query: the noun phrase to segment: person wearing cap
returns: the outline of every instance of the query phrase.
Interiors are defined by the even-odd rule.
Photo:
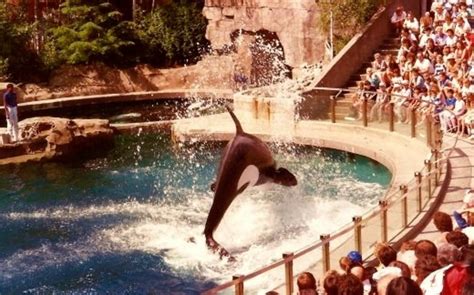
[[[347,255],[347,259],[348,257],[352,263],[352,265],[362,265],[363,260],[362,259],[362,254],[361,256],[360,252],[353,250],[354,251],[350,251]]]
[[[7,130],[10,135],[13,142],[18,141],[19,137],[18,117],[17,104],[17,96],[13,84],[9,83],[6,88],[6,90],[3,96],[3,102],[5,111],[5,115],[7,123]]]
[[[406,14],[402,6],[398,6],[393,14],[391,18],[391,22],[395,29],[398,34],[403,26],[403,25],[406,18]]]

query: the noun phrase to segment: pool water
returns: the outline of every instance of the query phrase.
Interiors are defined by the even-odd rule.
[[[272,148],[279,165],[287,168],[297,176],[300,185],[290,188],[270,184],[249,189],[237,198],[227,212],[214,237],[238,259],[234,264],[220,259],[206,248],[202,233],[213,195],[208,186],[213,182],[223,144],[204,144],[192,146],[173,146],[166,135],[136,135],[116,137],[116,147],[101,158],[91,160],[81,159],[74,163],[43,163],[0,168],[0,294],[37,293],[80,294],[197,294],[227,280],[235,273],[247,273],[278,259],[284,251],[299,249],[317,240],[322,231],[329,232],[350,221],[351,216],[365,211],[384,195],[392,176],[384,166],[366,158],[332,150],[274,144]],[[254,290],[269,288],[273,282],[255,280]]]

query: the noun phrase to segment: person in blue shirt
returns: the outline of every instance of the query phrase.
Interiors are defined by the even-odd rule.
[[[10,135],[13,142],[18,141],[19,137],[18,117],[17,104],[17,96],[13,84],[7,84],[6,90],[3,96],[3,101],[5,112],[6,119],[7,123],[7,130]]]

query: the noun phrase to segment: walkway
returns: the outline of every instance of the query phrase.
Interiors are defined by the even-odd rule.
[[[466,139],[461,139],[456,143],[456,147],[451,154],[450,161],[452,173],[447,193],[442,204],[438,210],[452,215],[453,210],[459,209],[462,205],[463,197],[466,189],[474,187],[474,144],[470,141]],[[432,221],[430,223],[417,238],[417,240],[426,239],[432,240],[437,238],[439,234]],[[455,138],[444,136],[444,144],[445,148],[452,146],[454,144]]]
[[[207,98],[219,98],[232,99],[233,91],[229,89],[166,89],[166,90],[143,92],[120,93],[110,94],[104,94],[58,98],[28,102],[24,102],[19,104],[20,111],[32,111],[70,107],[85,105],[99,104],[119,102],[152,100],[167,99],[174,99],[198,97]],[[0,111],[3,110],[3,106],[0,106]]]

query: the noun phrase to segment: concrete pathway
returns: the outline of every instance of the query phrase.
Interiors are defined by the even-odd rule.
[[[451,173],[452,173],[447,192],[443,202],[438,210],[452,215],[453,210],[459,209],[462,205],[465,190],[474,187],[474,143],[466,139],[459,139],[456,144],[456,146],[450,155]],[[433,240],[440,236],[432,221],[418,236],[416,240],[426,239]],[[453,137],[444,136],[444,147],[446,148],[452,146],[455,140]]]

